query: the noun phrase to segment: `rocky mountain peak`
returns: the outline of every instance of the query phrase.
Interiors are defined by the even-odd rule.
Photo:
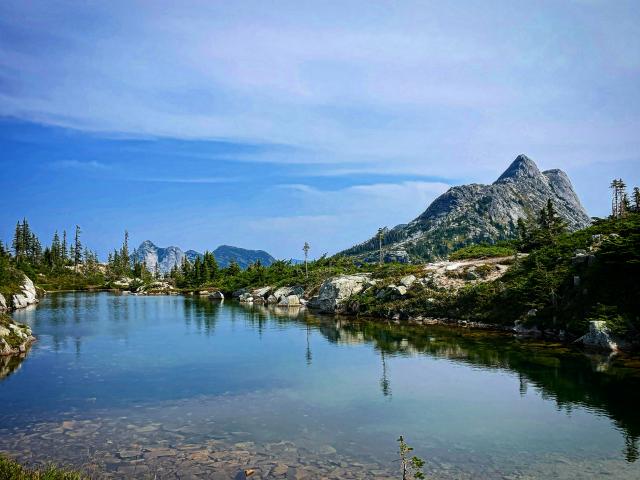
[[[542,174],[533,160],[524,154],[520,154],[516,158],[510,165],[494,183],[494,184],[519,181],[527,177],[532,178],[542,177]]]
[[[147,250],[149,249],[153,249],[157,248],[155,244],[151,241],[149,240],[145,240],[140,244],[139,249],[143,249]]]
[[[566,173],[558,169],[540,171],[534,161],[522,153],[517,157],[494,183],[489,185],[477,184],[454,186],[434,200],[422,214],[407,224],[399,226],[385,233],[384,244],[386,261],[421,261],[445,258],[452,251],[465,245],[484,242],[493,243],[500,240],[514,238],[517,234],[517,223],[519,219],[534,218],[548,200],[552,201],[558,213],[566,222],[569,229],[574,231],[590,224],[590,218],[581,204]],[[378,239],[375,235],[368,240],[342,252],[342,254],[359,258],[365,261],[375,261],[377,257]]]

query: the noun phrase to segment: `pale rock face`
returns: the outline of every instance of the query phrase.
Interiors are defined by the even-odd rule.
[[[0,328],[0,356],[19,354],[25,352],[27,348],[35,339],[32,334],[31,328],[26,325],[19,324],[10,319],[8,321],[3,319]]]
[[[280,287],[273,292],[273,296],[275,297],[278,302],[283,298],[288,296],[292,291],[292,287]]]
[[[366,274],[360,275],[342,275],[326,280],[321,286],[318,295],[309,302],[309,307],[320,310],[321,312],[330,313],[339,310],[343,302],[353,295],[361,292],[364,288],[370,284],[370,275]]]
[[[265,286],[267,287],[263,287],[253,290],[251,294],[255,297],[263,297],[263,298],[267,296],[271,290],[271,287]]]
[[[169,273],[174,266],[181,265],[186,254],[178,247],[173,246],[165,248],[158,247],[150,241],[146,240],[137,248],[131,256],[132,260],[136,260],[144,263],[146,267],[149,271],[154,272],[157,265],[159,271],[163,273]]]
[[[8,308],[5,297],[1,294],[0,295],[0,311],[3,311],[8,309]]]
[[[515,237],[517,233],[517,220],[537,215],[550,198],[558,214],[565,221],[571,231],[589,226],[590,219],[574,191],[567,175],[558,169],[541,172],[533,161],[525,155],[520,155],[492,185],[473,184],[453,187],[433,201],[423,213],[411,222],[399,225],[390,230],[386,228],[384,245],[385,259],[390,255],[399,261],[428,261],[445,258],[452,248],[447,246],[462,238],[467,244],[496,241]],[[377,261],[378,238],[376,236],[341,253],[368,261]]]
[[[23,283],[21,287],[21,293],[12,295],[12,306],[14,309],[23,308],[33,304],[38,303],[37,293],[34,284],[25,274]]]
[[[414,275],[407,275],[400,280],[400,282],[404,287],[409,288],[410,288],[417,279]]]
[[[299,307],[301,304],[299,297],[297,295],[291,294],[293,295],[287,295],[289,296],[283,298],[278,302],[278,306],[285,307]]]

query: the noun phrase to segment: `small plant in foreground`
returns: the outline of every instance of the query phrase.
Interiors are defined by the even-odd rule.
[[[426,462],[417,456],[409,457],[410,453],[414,450],[404,440],[402,434],[398,439],[401,470],[402,474],[402,480],[417,479],[424,479],[426,478],[422,470],[425,463]]]

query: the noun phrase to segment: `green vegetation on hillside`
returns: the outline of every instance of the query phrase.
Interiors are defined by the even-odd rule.
[[[81,480],[87,478],[76,472],[60,469],[54,466],[50,466],[44,469],[29,469],[12,460],[0,455],[0,479],[5,480]]]
[[[398,313],[405,317],[416,316],[444,317],[503,325],[512,325],[516,319],[531,327],[576,335],[584,334],[591,319],[606,320],[613,331],[631,338],[640,337],[640,213],[628,212],[622,217],[596,220],[591,227],[572,233],[565,233],[546,222],[543,214],[538,225],[529,224],[518,243],[521,250],[528,251],[528,256],[519,258],[504,276],[492,282],[470,282],[456,292],[432,285],[411,288],[405,297],[390,302],[378,299],[373,291],[362,293],[352,300],[360,314],[382,316]]]
[[[477,244],[479,245],[470,245],[457,250],[450,255],[449,254],[449,260],[480,259],[499,257],[505,257],[514,255],[516,251],[514,247],[505,245]]]

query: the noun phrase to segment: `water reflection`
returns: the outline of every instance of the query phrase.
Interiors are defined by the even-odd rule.
[[[12,355],[0,356],[0,381],[8,377],[19,369],[26,356],[28,352],[17,355]]]
[[[271,442],[286,438],[318,444],[340,442],[345,450],[354,444],[376,456],[389,449],[381,443],[388,437],[394,439],[398,424],[418,438],[415,444],[428,449],[430,457],[444,459],[444,463],[508,463],[515,454],[538,459],[567,445],[566,458],[597,454],[604,450],[621,464],[621,448],[630,463],[638,459],[640,376],[640,360],[621,356],[588,356],[562,345],[516,339],[506,334],[434,326],[414,327],[310,314],[304,310],[214,302],[198,297],[140,297],[103,294],[51,295],[36,310],[16,312],[17,320],[31,324],[40,340],[30,354],[31,364],[0,387],[3,402],[13,414],[4,416],[4,425],[12,428],[44,420],[58,420],[73,411],[90,420],[122,416],[150,409],[144,425],[159,422],[156,409],[181,405],[176,422],[192,418],[195,425],[212,420],[216,426],[203,427],[203,434],[247,432]],[[483,391],[485,380],[498,387],[493,403],[469,402],[468,397]],[[20,359],[7,360],[1,371],[16,371]],[[624,434],[625,442],[618,436],[605,416]],[[574,419],[558,414],[554,407],[563,412],[575,411]],[[484,433],[469,433],[468,421]],[[450,383],[451,375],[461,375],[459,384]],[[594,439],[584,438],[595,431]]]
[[[298,322],[321,333],[330,342],[340,344],[369,343],[380,352],[381,366],[380,390],[384,397],[392,397],[390,374],[387,367],[386,356],[404,356],[425,355],[447,359],[485,369],[504,369],[518,374],[520,394],[524,396],[530,386],[536,389],[543,398],[554,399],[558,408],[569,412],[576,406],[582,406],[608,416],[625,437],[625,457],[628,462],[635,462],[639,457],[640,421],[640,359],[621,355],[613,356],[589,354],[562,344],[515,338],[505,333],[437,326],[405,326],[375,321],[359,321],[349,318],[318,316],[296,309],[270,308],[262,306],[243,306],[249,313],[250,321],[263,322],[270,318],[276,322]]]

